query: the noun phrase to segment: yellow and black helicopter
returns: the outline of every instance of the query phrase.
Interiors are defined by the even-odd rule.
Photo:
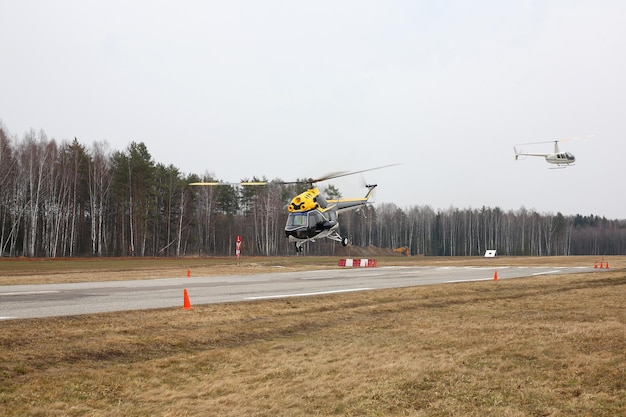
[[[280,184],[304,184],[308,186],[307,190],[292,198],[287,207],[289,213],[285,227],[285,234],[288,240],[294,244],[297,252],[303,252],[303,245],[307,242],[314,242],[318,239],[326,238],[340,242],[343,246],[347,246],[349,242],[347,237],[342,237],[339,232],[339,224],[338,217],[340,213],[358,209],[368,204],[377,184],[365,185],[367,191],[364,197],[356,198],[326,199],[315,184],[337,178],[392,166],[387,165],[359,171],[331,173],[316,179],[311,178],[292,182],[276,182]],[[261,186],[270,183],[265,181],[239,182],[234,185],[249,186]],[[194,186],[219,185],[228,185],[220,182],[196,182],[188,184]]]

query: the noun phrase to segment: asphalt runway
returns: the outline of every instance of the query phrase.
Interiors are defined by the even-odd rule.
[[[496,268],[474,267],[407,267],[390,266],[369,268],[349,267],[343,269],[321,270],[302,272],[280,272],[263,274],[119,281],[80,283],[0,286],[0,320],[62,316],[118,311],[151,309],[183,306],[184,289],[188,289],[189,301],[194,305],[307,296],[415,286],[493,280],[496,272],[499,280],[541,275],[578,273],[594,271],[589,267],[501,267]]]

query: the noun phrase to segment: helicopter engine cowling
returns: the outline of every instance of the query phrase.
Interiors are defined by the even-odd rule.
[[[317,188],[312,188],[294,197],[291,201],[287,208],[289,212],[305,212],[316,209],[321,208],[326,208],[327,204],[326,199],[322,196]]]

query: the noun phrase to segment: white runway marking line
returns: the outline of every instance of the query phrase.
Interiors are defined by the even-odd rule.
[[[329,280],[340,279],[345,277],[341,276],[335,275],[337,276],[316,277],[304,277],[296,278],[303,281],[307,281],[309,280],[314,281]],[[375,274],[357,275],[357,277],[372,277],[381,276],[384,274],[378,273],[373,273]]]
[[[18,292],[12,292],[0,293],[0,296],[7,296],[26,295],[33,295],[48,294],[59,293],[62,291],[51,290],[47,290],[49,291],[38,291]]]
[[[463,269],[480,270],[491,270],[508,269],[512,267],[506,266],[502,266],[496,267],[498,266],[490,267],[481,267],[471,266],[467,266],[462,268],[465,268]]]
[[[469,282],[486,281],[493,280],[493,278],[481,278],[479,279],[471,279],[457,280],[453,280],[445,281],[445,283],[454,283]]]
[[[559,269],[560,270],[554,270],[542,272],[534,273],[531,275],[534,276],[549,274],[563,272],[563,271]]]
[[[4,317],[0,316],[0,321],[3,320],[9,320],[16,319],[16,317]]]
[[[374,288],[357,288],[355,289],[337,290],[329,291],[315,292],[307,293],[285,294],[280,294],[265,296],[249,297],[245,300],[252,300],[273,299],[280,298],[301,297],[319,295],[323,295],[341,293],[354,292],[371,290]]]

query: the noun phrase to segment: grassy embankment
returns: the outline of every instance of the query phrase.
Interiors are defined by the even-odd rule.
[[[611,416],[626,415],[626,257],[607,258],[612,268],[582,274],[408,288],[317,297],[199,306],[187,312],[181,308],[44,319],[0,322],[0,410],[3,415],[135,416],[230,415],[286,416],[303,415],[396,416],[457,416]],[[66,275],[82,279],[124,275],[124,279],[153,276],[184,276],[189,268],[195,277],[204,275],[201,268],[220,269],[211,260],[175,260],[169,267],[157,260],[141,265],[114,260],[81,268],[71,262],[58,268],[45,264],[9,268],[4,260],[0,263],[0,282],[10,276],[49,282]],[[456,263],[498,266],[515,263],[536,265],[593,264],[594,258],[499,258],[495,259],[393,258],[394,262],[448,265]],[[233,260],[217,260],[239,273],[277,268],[308,268],[307,262],[333,269],[336,259],[312,259],[295,266],[292,260],[258,258],[233,265]]]

